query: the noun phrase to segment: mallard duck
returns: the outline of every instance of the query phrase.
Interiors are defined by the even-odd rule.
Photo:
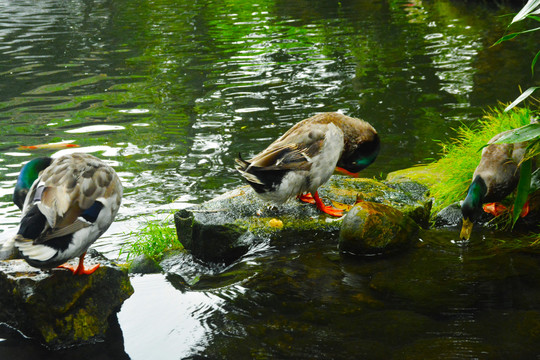
[[[43,157],[32,160],[23,167],[18,178],[13,197],[15,204],[22,209],[22,216],[17,234],[10,242],[17,248],[22,256],[31,266],[39,268],[49,268],[56,267],[75,257],[80,257],[77,268],[66,265],[62,266],[71,270],[76,274],[89,274],[95,271],[100,265],[85,269],[84,264],[84,257],[89,246],[99,238],[108,228],[117,214],[121,201],[123,189],[120,181],[115,171],[99,159],[91,155],[82,153],[74,153],[54,159]]]
[[[468,240],[471,234],[473,225],[481,212],[483,204],[488,203],[501,201],[515,189],[519,181],[519,165],[523,158],[527,144],[523,142],[512,144],[492,144],[511,130],[508,130],[497,135],[488,142],[489,145],[482,150],[482,155],[479,164],[475,170],[468,191],[467,195],[461,206],[463,221],[460,237],[463,240]],[[491,213],[496,214],[497,210],[500,206],[494,204],[489,206]]]
[[[324,204],[319,197],[317,189],[329,179],[337,166],[349,173],[357,173],[371,164],[378,155],[380,147],[379,137],[375,129],[367,122],[337,113],[322,113],[301,121],[295,125],[260,153],[248,161],[242,159],[241,154],[236,160],[236,168],[262,199],[280,204],[297,195],[303,201],[315,203],[318,209],[332,216],[342,216],[343,211]]]

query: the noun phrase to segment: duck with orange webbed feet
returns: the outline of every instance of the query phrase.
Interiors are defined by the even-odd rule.
[[[342,216],[344,211],[324,204],[318,194],[317,189],[329,180],[336,167],[343,172],[354,174],[372,164],[380,151],[380,140],[376,130],[368,122],[336,113],[322,113],[304,120],[296,124],[264,150],[248,161],[242,159],[240,155],[236,160],[236,168],[262,199],[280,204],[296,196],[302,201],[314,203],[320,211],[333,216]]]
[[[472,181],[469,187],[467,195],[462,204],[461,209],[463,219],[462,228],[460,234],[460,239],[464,240],[468,240],[471,235],[474,223],[482,212],[482,210],[495,216],[499,216],[508,209],[505,206],[499,203],[515,189],[519,181],[519,177],[520,173],[519,166],[524,156],[527,146],[527,142],[494,144],[493,143],[512,130],[508,130],[495,136],[488,142],[488,146],[483,149],[481,159],[473,174]],[[527,202],[521,212],[522,217],[526,216],[529,210]]]
[[[82,153],[74,153],[54,159],[44,157],[36,158],[24,165],[19,175],[13,196],[14,202],[23,212],[17,235],[3,245],[3,250],[14,245],[21,255],[31,266],[39,268],[49,268],[56,267],[75,257],[79,257],[79,265],[75,268],[66,265],[62,266],[71,270],[76,274],[89,274],[96,270],[99,265],[88,269],[84,267],[84,257],[89,246],[99,238],[108,228],[117,214],[122,198],[122,185],[115,171],[99,159],[91,155]]]

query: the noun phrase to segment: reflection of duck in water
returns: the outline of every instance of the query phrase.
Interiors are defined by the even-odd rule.
[[[321,211],[334,216],[342,216],[342,210],[324,205],[318,195],[317,189],[329,179],[337,166],[349,173],[356,173],[370,165],[377,157],[380,147],[379,137],[375,129],[367,122],[337,113],[322,113],[299,122],[264,150],[249,161],[243,160],[240,155],[236,160],[236,168],[261,198],[278,203],[282,203],[294,196],[298,196],[303,201],[315,203]]]
[[[121,183],[115,171],[99,159],[89,154],[75,153],[54,159],[46,157],[37,158],[27,163],[22,169],[19,175],[14,193],[14,202],[23,212],[18,232],[9,245],[15,245],[26,261],[32,266],[40,268],[50,268],[58,266],[75,257],[80,257],[77,269],[70,268],[76,274],[90,274],[100,266],[84,269],[84,257],[88,247],[106,231],[116,216],[120,205],[123,191]]]
[[[483,149],[481,159],[473,175],[471,184],[466,197],[462,204],[461,209],[463,217],[463,223],[460,235],[460,239],[468,240],[471,234],[473,225],[480,213],[483,205],[484,210],[496,216],[501,213],[502,205],[495,203],[502,200],[515,189],[519,181],[519,168],[518,166],[523,159],[527,144],[523,142],[512,144],[492,144],[511,130],[500,133],[492,138],[488,143],[489,145]],[[528,207],[521,212],[524,217],[528,211]]]

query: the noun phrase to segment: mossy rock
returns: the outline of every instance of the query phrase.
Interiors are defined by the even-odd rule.
[[[86,263],[98,262],[102,265],[92,274],[76,276],[66,269],[54,269],[46,271],[31,267],[22,259],[0,261],[0,321],[8,324],[27,336],[37,338],[49,348],[63,348],[96,342],[104,339],[109,326],[109,317],[117,312],[122,303],[134,292],[126,270],[113,264],[93,251],[89,251],[85,259]]]
[[[422,185],[429,188],[441,180],[439,172],[435,170],[435,164],[430,164],[426,165],[421,165],[395,171],[388,174],[386,180],[393,183],[408,182],[414,182]]]
[[[335,218],[319,212],[314,205],[303,203],[293,198],[284,204],[275,206],[259,198],[249,186],[243,186],[201,204],[178,212],[174,216],[179,241],[196,257],[205,261],[230,264],[247,252],[250,248],[260,242],[269,240],[274,246],[283,246],[300,241],[314,241],[314,239],[337,240],[343,218]],[[427,190],[423,185],[402,182],[398,184],[386,183],[371,179],[357,179],[341,176],[334,176],[328,183],[318,189],[324,203],[347,209],[352,207],[358,198],[368,201],[378,202],[397,209],[423,226],[428,223],[431,205],[431,201],[427,196]]]
[[[339,237],[339,250],[358,255],[371,255],[386,254],[407,248],[417,240],[418,226],[411,218],[398,210],[387,205],[362,201],[355,205],[346,216],[343,222]]]

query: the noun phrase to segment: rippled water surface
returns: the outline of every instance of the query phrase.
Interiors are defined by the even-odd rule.
[[[381,133],[382,149],[377,161],[363,173],[367,177],[379,176],[438,157],[440,147],[436,140],[447,140],[461,123],[474,124],[487,108],[516,98],[519,86],[532,86],[529,66],[539,42],[520,40],[490,48],[504,31],[509,18],[499,17],[516,9],[478,3],[442,0],[380,1],[195,1],[191,2],[108,0],[0,1],[0,215],[0,238],[14,231],[20,213],[10,200],[20,166],[35,155],[58,155],[69,150],[23,150],[19,146],[64,142],[80,145],[76,150],[94,153],[116,168],[125,186],[123,205],[116,222],[93,247],[115,259],[124,243],[132,240],[128,234],[150,219],[210,198],[242,184],[232,165],[239,151],[247,157],[258,152],[297,121],[323,111],[337,111],[369,121]],[[467,289],[433,294],[444,299],[442,308],[430,309],[429,304],[413,305],[418,299],[398,292],[397,299],[365,295],[364,290],[383,265],[399,268],[417,260],[413,256],[367,269],[341,261],[333,243],[286,251],[302,253],[300,263],[282,261],[283,251],[270,248],[235,265],[257,275],[268,264],[261,281],[253,280],[193,291],[180,291],[168,276],[157,275],[132,279],[136,290],[119,315],[120,330],[111,346],[93,349],[95,353],[112,353],[111,358],[174,359],[192,356],[231,357],[236,346],[243,357],[352,358],[359,354],[379,354],[383,359],[388,353],[412,346],[426,339],[420,334],[397,341],[410,327],[398,325],[395,333],[348,326],[343,304],[351,303],[350,322],[371,324],[413,321],[428,335],[439,354],[461,340],[464,353],[460,357],[480,358],[497,344],[499,334],[483,339],[489,322],[479,324],[479,313],[494,323],[520,321],[505,316],[514,303],[493,301],[482,284],[500,296],[506,286],[517,292],[518,283],[472,278],[464,280],[474,288],[480,286],[480,303],[444,307],[449,298],[467,298]],[[202,266],[189,259],[174,272],[190,277],[207,276],[229,270]],[[315,284],[303,278],[318,266],[329,274]],[[439,264],[428,262],[424,271],[434,273],[435,281],[443,281],[445,275],[432,270]],[[301,285],[281,284],[278,279],[296,277]],[[358,309],[380,309],[377,304],[395,313],[362,312]],[[453,247],[447,251],[434,251],[431,255],[449,254],[460,257]],[[22,349],[8,341],[0,349]],[[491,318],[483,306],[499,309]],[[279,295],[280,286],[298,290]],[[298,312],[308,302],[311,311]],[[384,349],[383,337],[393,345]],[[531,307],[521,306],[517,311],[528,311]],[[451,243],[451,233],[444,240]]]

